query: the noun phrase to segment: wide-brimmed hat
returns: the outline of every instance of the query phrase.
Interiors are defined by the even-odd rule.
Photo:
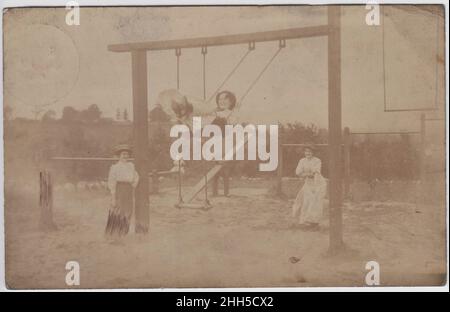
[[[114,149],[114,154],[117,155],[124,151],[126,151],[130,153],[131,155],[132,151],[132,148],[127,144],[121,144],[117,145]]]
[[[312,152],[314,153],[315,151],[315,146],[312,144],[306,144],[303,148],[303,152],[307,150],[308,149]]]

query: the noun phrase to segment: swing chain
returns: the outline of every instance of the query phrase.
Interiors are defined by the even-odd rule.
[[[203,100],[206,100],[206,62],[207,46],[202,46],[201,49],[201,53],[203,56]]]
[[[180,88],[180,64],[181,48],[175,48],[175,53],[177,60],[176,66],[177,66],[176,76],[177,78],[177,90],[181,89]]]
[[[279,47],[276,51],[274,55],[272,56],[264,67],[247,89],[246,91],[238,101],[238,104],[235,110],[234,110],[227,116],[231,116],[231,114],[237,110],[240,110],[243,101],[250,92],[255,85],[272,63],[286,45],[285,40],[286,39],[281,39],[279,42]]]
[[[208,98],[207,103],[211,102],[224,85],[225,85],[238,69],[247,57],[252,51],[251,47],[251,43],[249,43],[249,48],[246,52],[240,59],[233,68],[228,74],[222,82],[216,89],[214,93]],[[252,46],[253,48],[254,50],[254,41]]]

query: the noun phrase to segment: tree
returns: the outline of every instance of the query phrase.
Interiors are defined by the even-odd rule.
[[[81,118],[83,121],[90,122],[97,122],[99,121],[101,116],[101,112],[97,105],[95,104],[91,104],[87,109],[82,111]]]
[[[170,116],[166,113],[164,111],[161,107],[161,106],[158,105],[149,112],[149,118],[150,122],[165,122],[170,121]]]
[[[56,116],[56,112],[54,110],[50,109],[45,112],[41,119],[42,122],[49,122],[54,121]]]
[[[62,121],[71,123],[75,122],[79,120],[79,115],[80,113],[74,108],[70,106],[67,106],[63,108],[62,116],[61,119]]]
[[[33,110],[32,108],[32,112],[34,115],[34,119],[37,120],[38,120],[39,115],[45,110],[44,106],[49,106],[47,105],[42,106],[40,105],[34,105]]]

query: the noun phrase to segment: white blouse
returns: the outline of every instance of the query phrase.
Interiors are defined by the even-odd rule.
[[[120,161],[111,166],[108,177],[108,187],[111,193],[115,194],[117,182],[126,182],[131,183],[133,187],[137,186],[139,180],[139,176],[135,169],[134,163],[130,162],[124,162]]]
[[[307,175],[317,174],[321,174],[321,161],[320,159],[316,157],[311,157],[313,158],[309,159],[305,157],[300,160],[296,169],[296,175],[300,176]]]
[[[220,118],[224,118],[227,120],[227,124],[232,125],[234,125],[238,123],[238,119],[233,114],[232,116],[232,111],[227,109],[228,110],[219,111],[217,110],[207,115],[203,116],[202,117],[202,126],[208,125],[212,124],[215,119],[219,117]]]

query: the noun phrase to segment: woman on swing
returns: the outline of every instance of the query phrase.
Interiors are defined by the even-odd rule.
[[[318,231],[323,212],[323,200],[326,190],[326,182],[321,173],[321,160],[313,155],[313,147],[310,145],[304,148],[305,157],[300,160],[296,169],[296,174],[305,182],[299,191],[293,205],[293,217],[297,218],[301,229],[309,231]]]
[[[197,112],[197,114],[202,116],[202,121],[203,125],[210,124],[215,124],[221,127],[222,132],[224,133],[224,124],[232,124],[236,123],[236,119],[231,115],[237,103],[235,94],[228,91],[222,91],[216,94],[216,107],[212,112],[204,113]],[[170,106],[175,118],[174,122],[188,125],[191,129],[192,123],[192,117],[194,113],[194,106],[186,99],[188,98],[177,91],[170,95]]]
[[[213,113],[214,118],[211,123],[217,125],[221,128],[223,139],[225,135],[225,125],[230,124],[236,123],[236,120],[231,116],[234,109],[236,105],[236,96],[232,92],[228,91],[220,91],[216,96],[216,109]],[[221,177],[223,181],[224,196],[229,196],[229,183],[230,175],[232,168],[232,164],[226,163],[223,167],[217,176],[213,179],[212,188],[213,192],[213,196],[217,196],[218,192],[219,178]]]
[[[203,118],[204,124],[213,124],[219,126],[222,132],[223,137],[225,134],[225,125],[236,123],[236,119],[231,116],[236,106],[236,96],[231,91],[222,91],[216,94],[216,107],[214,111]],[[186,124],[191,128],[193,109],[193,105],[187,101],[187,98],[177,93],[171,100],[171,107],[176,117],[176,122]],[[214,179],[212,184],[213,186],[213,195],[218,195],[218,186],[219,178],[222,176],[224,188],[224,195],[229,196],[229,177],[232,166],[230,164],[226,164]]]

